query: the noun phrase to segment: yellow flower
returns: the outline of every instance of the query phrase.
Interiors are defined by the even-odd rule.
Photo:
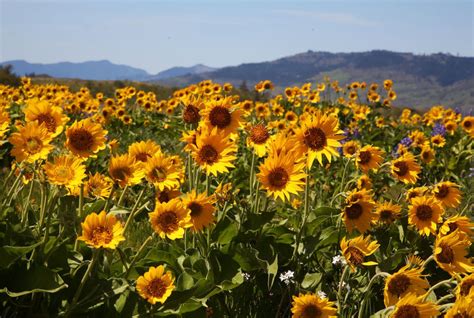
[[[3,138],[8,130],[9,130],[10,122],[10,117],[9,113],[5,108],[0,105],[0,141],[4,139]]]
[[[227,173],[229,168],[236,167],[231,163],[236,159],[235,152],[237,151],[237,147],[234,142],[230,141],[229,137],[217,131],[217,129],[213,129],[212,132],[204,131],[196,137],[196,145],[193,145],[193,158],[200,167],[206,170],[206,174],[216,176],[220,173]]]
[[[355,268],[363,265],[366,266],[373,266],[378,264],[373,261],[367,261],[364,259],[368,256],[373,254],[380,246],[377,241],[370,242],[370,237],[359,236],[352,239],[346,240],[346,237],[343,237],[340,244],[343,255],[351,268],[352,271],[355,271]]]
[[[128,151],[129,155],[134,158],[139,163],[146,163],[148,160],[150,158],[158,152],[161,152],[161,147],[151,140],[147,140],[145,141],[135,142],[129,146]]]
[[[45,171],[47,177],[50,183],[52,184],[65,186],[67,189],[72,190],[82,184],[82,180],[86,177],[85,172],[86,169],[81,159],[70,155],[63,155],[55,158],[54,162],[47,162],[43,167]]]
[[[472,236],[473,232],[472,228],[474,228],[474,225],[468,217],[456,215],[446,220],[440,228],[439,233],[439,235],[447,235],[452,233],[456,230],[459,229],[459,231],[464,233],[468,236]]]
[[[432,162],[434,160],[435,156],[435,151],[428,145],[423,145],[421,151],[420,156],[423,162],[428,163]]]
[[[90,174],[88,178],[84,183],[84,196],[92,198],[107,198],[110,194],[113,183],[111,179],[104,175],[97,173],[93,174],[95,175]]]
[[[313,317],[322,318],[336,318],[337,309],[335,308],[335,304],[331,302],[326,299],[322,299],[318,296],[309,292],[308,294],[300,294],[297,296],[293,296],[292,308],[291,309],[292,314],[292,318],[309,318]]]
[[[135,159],[128,154],[111,157],[109,164],[109,174],[113,181],[122,187],[128,186],[132,186],[139,183],[143,177],[143,171],[140,166],[140,164],[135,161]]]
[[[298,151],[302,154],[308,154],[308,167],[311,167],[315,158],[322,166],[322,160],[324,154],[330,163],[332,156],[338,156],[337,148],[342,146],[339,140],[344,139],[343,132],[339,128],[338,118],[332,115],[328,116],[316,111],[315,115],[309,116],[301,123],[301,128],[297,129],[295,133]]]
[[[434,257],[439,267],[453,276],[457,274],[465,274],[474,272],[474,264],[466,257],[467,251],[471,244],[471,240],[463,233],[456,229],[453,233],[443,236],[438,236],[435,242]]]
[[[383,157],[384,151],[377,147],[372,146],[368,145],[360,149],[357,154],[356,159],[356,165],[359,169],[365,173],[368,173],[369,170],[377,171],[383,161]]]
[[[342,149],[343,147],[343,153],[345,157],[352,157],[358,151],[360,147],[360,143],[358,141],[352,140],[343,144]]]
[[[461,123],[461,125],[465,132],[469,134],[472,137],[470,138],[474,138],[474,116],[466,116]]]
[[[392,161],[392,175],[397,179],[407,184],[412,184],[416,183],[419,174],[421,170],[420,166],[417,163],[413,154],[408,152],[400,157]]]
[[[424,196],[420,197],[412,198],[409,210],[408,219],[408,223],[415,226],[418,230],[420,234],[428,236],[430,233],[436,236],[437,223],[442,222],[442,215],[444,211],[438,201],[431,197]]]
[[[431,138],[431,142],[434,146],[435,147],[443,147],[445,145],[446,141],[444,137],[440,135],[436,135],[432,137]]]
[[[167,237],[172,240],[183,238],[184,234],[184,229],[192,226],[190,213],[191,211],[186,207],[185,207],[180,199],[176,198],[164,203],[157,203],[154,211],[149,214],[150,221],[153,229],[162,238]]]
[[[412,293],[400,299],[395,305],[395,309],[390,316],[392,318],[432,318],[437,317],[440,313],[436,305],[431,302],[427,302],[423,300],[424,296],[418,296]]]
[[[191,221],[193,225],[192,228],[193,231],[198,232],[204,228],[214,223],[215,219],[214,216],[215,208],[213,205],[214,201],[215,201],[213,196],[209,197],[202,193],[198,195],[194,189],[186,195],[183,199],[183,203],[190,211]]]
[[[14,133],[10,136],[9,141],[13,146],[11,153],[19,163],[24,160],[29,163],[33,163],[40,159],[46,159],[49,153],[54,148],[50,143],[52,139],[52,135],[49,133],[45,124],[40,124],[36,121],[32,122],[28,122],[25,126],[18,126],[19,131]]]
[[[261,184],[261,188],[267,190],[268,196],[272,196],[276,199],[279,198],[284,201],[290,200],[290,194],[297,194],[303,190],[304,180],[307,175],[303,172],[304,168],[304,163],[302,162],[297,163],[294,156],[288,155],[274,156],[266,158],[264,162],[259,167],[260,172],[256,175]]]
[[[436,199],[441,202],[444,207],[453,208],[458,207],[461,201],[461,191],[459,190],[459,186],[455,183],[448,181],[444,181],[446,182],[441,182],[435,185],[433,190],[433,194]]]
[[[65,145],[73,154],[84,158],[88,158],[106,147],[106,137],[107,131],[103,129],[101,124],[94,123],[91,118],[87,118],[78,122],[74,122],[71,126],[66,129],[66,137],[67,139]]]
[[[400,205],[394,204],[390,202],[383,202],[378,204],[375,213],[376,213],[378,217],[378,221],[384,223],[389,224],[393,223],[396,219],[398,219],[402,208]]]
[[[406,194],[406,200],[411,203],[412,199],[417,197],[421,197],[425,195],[428,191],[428,187],[424,186],[420,187],[417,187],[409,189]]]
[[[405,297],[408,293],[413,293],[418,296],[424,295],[430,286],[428,281],[422,273],[423,269],[421,268],[410,268],[410,265],[406,265],[396,272],[388,277],[385,282],[384,295],[384,302],[386,307],[394,305],[397,303],[399,299]]]
[[[465,276],[461,281],[456,288],[456,299],[459,300],[465,299],[469,295],[474,293],[474,274],[472,274]]]
[[[179,170],[175,166],[172,158],[167,156],[161,152],[157,152],[150,158],[146,162],[144,166],[145,177],[148,182],[152,183],[155,187],[161,191],[165,189],[169,189],[178,188],[180,185],[180,179],[181,175]]]
[[[372,187],[372,183],[370,177],[366,175],[363,175],[358,179],[357,184],[357,189],[361,190],[362,189],[370,190]]]
[[[247,139],[247,145],[253,148],[258,157],[262,157],[266,155],[268,142],[271,140],[270,135],[268,130],[264,124],[257,124],[250,127],[249,131],[249,135]]]
[[[98,214],[94,213],[89,214],[81,225],[82,229],[82,235],[76,239],[83,241],[92,248],[106,248],[115,249],[121,241],[125,240],[123,233],[123,226],[114,215],[108,214],[104,211],[103,211]]]
[[[239,109],[237,104],[232,104],[232,97],[227,97],[217,101],[215,100],[208,103],[204,109],[199,112],[203,118],[203,123],[210,128],[210,130],[215,128],[219,130],[219,132],[226,136],[232,133],[235,133],[240,126],[242,121],[241,116],[243,115],[243,111]]]
[[[346,227],[349,232],[351,232],[356,228],[360,233],[364,233],[370,229],[372,222],[376,219],[376,215],[373,211],[374,203],[370,200],[369,200],[363,198],[350,203],[344,207],[343,212],[343,219]]]
[[[53,137],[58,136],[63,130],[64,125],[68,122],[69,118],[63,114],[62,108],[53,105],[46,100],[40,100],[36,98],[27,101],[27,107],[23,111],[27,122],[32,121],[37,121],[41,124],[45,124],[46,127]]]
[[[474,317],[474,292],[471,292],[466,298],[462,299],[458,299],[454,304],[446,313],[444,317],[445,318],[463,318],[468,317],[466,318]]]
[[[150,303],[154,305],[158,302],[163,304],[171,294],[175,287],[174,284],[174,279],[172,273],[169,271],[165,271],[164,265],[161,265],[157,267],[150,267],[149,270],[137,279],[136,289],[141,297],[145,299]]]

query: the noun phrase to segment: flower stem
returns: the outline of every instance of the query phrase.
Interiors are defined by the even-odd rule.
[[[141,191],[134,205],[124,226],[123,233],[125,233],[131,221],[135,216],[135,212],[137,211],[137,208],[142,198],[144,193],[146,190],[146,185]]]
[[[367,298],[367,294],[370,290],[372,286],[375,281],[375,277],[376,278],[381,276],[386,277],[390,276],[390,274],[385,272],[379,272],[372,277],[367,286],[367,287],[363,293],[362,291],[363,296],[364,296],[360,306],[358,314],[358,318],[363,318],[364,316],[364,311]]]
[[[120,196],[119,200],[117,204],[117,206],[121,206],[125,196],[125,194],[128,189],[128,185],[126,185],[123,190]]]
[[[135,264],[138,258],[138,257],[149,242],[152,240],[153,236],[151,234],[142,244],[132,260],[125,274],[125,278],[128,279],[129,275],[131,270]]]
[[[106,204],[104,208],[104,211],[108,212],[109,207],[111,203],[111,201],[115,192],[117,188],[117,184],[115,182],[112,188],[108,198]]]
[[[343,283],[346,276],[349,271],[350,266],[346,265],[342,273],[339,284],[338,284],[337,303],[337,308],[338,308],[340,313],[342,312],[341,307],[342,291]]]
[[[298,257],[298,250],[303,231],[306,221],[309,209],[309,172],[306,176],[304,200],[304,208],[303,215],[299,229],[296,239],[295,246],[293,253],[293,258],[297,257],[296,258],[297,261]]]

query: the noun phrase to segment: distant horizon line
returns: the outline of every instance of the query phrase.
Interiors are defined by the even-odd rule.
[[[95,59],[79,61],[64,61],[45,63],[47,62],[33,62],[23,59],[15,59],[4,61],[0,61],[0,64],[5,65],[9,62],[25,62],[31,64],[48,65],[65,63],[74,64],[79,64],[95,62],[107,62],[119,66],[124,66],[129,67],[146,72],[149,75],[156,75],[174,68],[189,68],[198,66],[202,66],[219,69],[238,66],[246,64],[261,63],[273,61],[297,55],[311,52],[312,53],[346,54],[378,52],[387,52],[403,54],[411,54],[416,56],[435,55],[439,54],[464,58],[474,58],[474,56],[460,55],[459,53],[443,52],[419,53],[398,51],[394,51],[385,49],[375,49],[363,51],[349,51],[345,52],[317,51],[310,49],[306,50],[306,51],[284,56],[271,60],[267,60],[251,62],[243,62],[239,64],[222,66],[223,67],[215,67],[199,62],[190,66],[176,65],[161,70],[156,73],[152,73],[145,69],[140,67],[136,67],[128,64],[114,62],[108,59]]]

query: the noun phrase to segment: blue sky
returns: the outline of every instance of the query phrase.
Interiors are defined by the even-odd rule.
[[[474,11],[473,0],[424,0],[358,1],[354,0],[310,1],[272,1],[268,0],[240,1],[221,0],[209,1],[185,1],[103,0],[99,1],[83,0],[0,0],[0,61],[24,59],[30,62],[49,63],[63,61],[75,62],[107,59],[113,62],[141,68],[153,73],[175,66],[189,66],[199,63],[217,67],[270,60],[308,50],[338,52],[364,51],[378,49],[420,53],[446,52],[474,57]]]

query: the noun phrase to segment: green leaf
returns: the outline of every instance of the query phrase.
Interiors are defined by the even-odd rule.
[[[179,290],[186,290],[190,289],[194,287],[194,281],[192,276],[186,272],[182,272],[182,274],[178,277],[177,282],[177,286]]]
[[[247,214],[247,220],[244,224],[244,228],[251,230],[260,230],[263,226],[271,221],[276,211],[274,210],[272,211],[266,212],[258,214],[250,213]]]
[[[320,281],[322,277],[322,274],[320,273],[307,273],[304,278],[301,285],[303,289],[312,289],[316,287]]]
[[[28,253],[34,250],[37,246],[41,245],[41,242],[39,242],[35,244],[30,246],[4,246],[0,247],[0,268],[7,268],[16,261]]]
[[[272,287],[276,276],[278,272],[278,254],[277,256],[276,254],[275,259],[271,264],[267,262],[268,281],[268,288],[270,291]]]
[[[258,252],[257,250],[251,247],[244,247],[243,245],[239,245],[234,248],[233,259],[241,266],[242,270],[249,272],[257,270],[262,268],[264,264],[257,256]]]
[[[213,240],[218,242],[223,245],[229,244],[236,235],[237,237],[238,231],[238,225],[235,223],[226,218],[219,222],[212,234]]]
[[[11,297],[17,297],[37,292],[55,293],[60,290],[68,287],[57,273],[43,266],[35,266],[28,270],[18,269],[13,273],[9,272],[2,279],[0,293],[5,293]]]

